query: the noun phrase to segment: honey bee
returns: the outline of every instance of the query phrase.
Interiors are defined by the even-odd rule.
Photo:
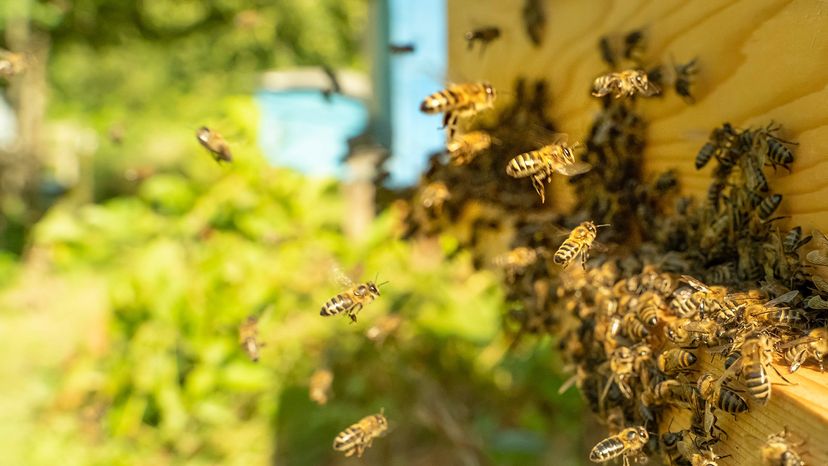
[[[389,427],[383,411],[381,412],[377,414],[366,416],[337,435],[333,443],[333,450],[344,452],[345,456],[349,457],[355,454],[360,458],[365,450],[370,447],[374,439],[383,435]]]
[[[790,373],[797,371],[801,365],[811,358],[815,359],[819,363],[820,371],[824,371],[824,365],[823,361],[828,352],[828,328],[818,328],[810,331],[806,336],[780,346],[780,349],[786,349],[784,355],[786,360],[790,365],[789,369]]]
[[[595,225],[592,221],[587,221],[582,223],[572,231],[553,256],[553,262],[565,268],[577,257],[580,255],[582,267],[586,270],[586,261],[588,260],[589,252],[597,235],[597,229],[608,225]]]
[[[812,237],[811,235],[803,238],[802,233],[802,226],[796,226],[786,233],[783,240],[783,249],[786,254],[797,254],[797,251],[803,246],[811,241]]]
[[[365,336],[378,345],[382,345],[389,336],[395,333],[402,323],[402,317],[398,314],[389,314],[380,319],[365,331]]]
[[[445,183],[439,181],[435,181],[425,186],[420,193],[420,198],[423,206],[428,209],[433,209],[437,215],[441,215],[443,206],[447,200],[451,198],[451,193]]]
[[[700,395],[707,403],[707,407],[714,407],[734,415],[748,410],[747,401],[734,390],[724,385],[725,378],[716,379],[711,373],[704,373],[699,378],[697,384],[698,391]]]
[[[666,306],[662,297],[656,293],[650,292],[650,294],[646,296],[642,296],[639,300],[639,304],[637,310],[637,316],[643,323],[649,327],[655,327],[657,324],[662,311]]]
[[[396,55],[403,54],[413,53],[416,49],[415,44],[411,43],[407,43],[405,44],[389,44],[389,52]]]
[[[627,398],[632,398],[632,390],[629,385],[628,381],[632,378],[634,371],[634,356],[630,348],[622,346],[615,349],[611,354],[609,359],[610,377],[603,394],[601,398],[605,398],[614,381],[623,395]]]
[[[593,83],[593,90],[592,95],[596,97],[602,97],[608,95],[612,95],[617,99],[625,96],[630,97],[637,93],[646,97],[657,95],[660,91],[657,86],[649,81],[646,71],[633,69],[619,72],[613,72],[597,77]]]
[[[525,0],[524,6],[522,12],[523,20],[526,32],[533,44],[537,47],[542,43],[545,33],[547,20],[543,5],[541,0]]]
[[[420,108],[421,112],[429,114],[444,113],[443,124],[448,130],[449,139],[453,139],[460,118],[469,118],[486,109],[492,108],[496,95],[495,89],[489,83],[482,82],[478,83],[472,83],[454,84],[425,98],[422,102]]]
[[[790,436],[787,427],[782,432],[769,435],[767,442],[761,447],[760,454],[764,466],[804,466],[805,464],[798,453],[793,449],[802,446],[804,442],[794,444],[789,440]]]
[[[697,359],[696,355],[693,353],[684,349],[678,348],[673,348],[661,352],[657,359],[657,367],[664,373],[669,375],[690,370],[692,366],[696,363]]]
[[[701,306],[701,304],[694,295],[693,289],[689,287],[682,287],[673,292],[673,298],[670,302],[669,308],[674,315],[683,318],[691,318],[699,314]]]
[[[806,259],[810,264],[820,266],[828,266],[828,238],[820,230],[813,230],[813,237],[817,246],[815,250],[809,251],[806,255]]]
[[[623,327],[626,334],[629,338],[635,341],[641,341],[649,335],[649,331],[645,325],[640,321],[634,313],[628,313],[623,318]]]
[[[522,246],[513,249],[505,254],[495,257],[493,262],[495,266],[502,268],[506,271],[510,281],[514,281],[516,275],[526,268],[535,263],[540,258],[548,255],[546,248],[531,248]]]
[[[772,166],[775,170],[777,166],[782,166],[790,172],[790,165],[794,162],[794,157],[791,151],[785,144],[796,144],[792,142],[783,140],[773,134],[781,129],[781,126],[772,122],[767,127],[757,130],[749,130],[744,132],[741,138],[743,142],[743,146],[748,147],[759,159],[763,164],[767,163]]]
[[[675,406],[688,408],[694,404],[696,395],[695,387],[687,383],[683,383],[674,379],[667,379],[658,383],[650,390],[645,390],[646,396],[642,395],[642,401],[646,401],[645,404],[662,404],[666,403]]]
[[[740,372],[742,380],[751,398],[764,405],[771,397],[771,383],[766,369],[773,362],[774,346],[769,336],[762,334],[758,334],[745,340],[742,346],[742,355],[740,361],[733,364],[730,369]]]
[[[695,159],[695,166],[698,171],[705,166],[713,157],[717,151],[716,145],[714,143],[707,141],[702,147],[699,151]]]
[[[333,316],[341,313],[348,316],[353,324],[357,321],[357,315],[365,305],[371,302],[381,295],[374,281],[370,281],[360,284],[355,284],[343,273],[335,267],[334,271],[340,284],[349,288],[332,298],[321,307],[320,316]]]
[[[715,313],[716,320],[720,322],[729,322],[735,319],[746,304],[736,302],[725,287],[717,286],[708,286],[691,276],[686,275],[682,275],[682,279],[695,289],[694,298],[701,303],[701,311],[706,314]]]
[[[229,145],[219,133],[204,126],[199,128],[196,133],[197,139],[202,146],[206,148],[217,163],[221,164],[221,162],[232,162],[232,154]]]
[[[545,200],[545,183],[549,182],[552,175],[556,172],[566,176],[572,176],[584,173],[591,169],[591,165],[584,162],[575,161],[574,152],[580,143],[576,143],[571,146],[565,142],[566,135],[557,135],[553,143],[544,146],[536,150],[520,154],[509,161],[506,168],[506,173],[510,176],[516,178],[531,177],[534,188],[540,197],[543,204]]]
[[[492,143],[492,139],[490,135],[483,131],[473,131],[455,136],[452,140],[447,143],[447,150],[452,164],[456,166],[464,165],[470,163],[480,152],[489,148]]]
[[[763,199],[755,209],[755,213],[759,220],[764,223],[768,223],[779,218],[770,219],[770,216],[774,213],[781,203],[783,196],[780,194],[773,194]]]
[[[475,42],[479,42],[481,54],[489,44],[500,37],[501,33],[500,28],[493,26],[489,26],[487,27],[483,27],[472,30],[465,33],[464,37],[468,44],[468,51],[473,49]]]
[[[310,399],[320,405],[325,405],[330,397],[331,387],[333,380],[333,374],[329,369],[319,368],[311,375],[309,383],[309,395]]]
[[[252,361],[257,362],[259,359],[259,349],[265,345],[257,341],[258,325],[258,318],[255,316],[248,316],[246,320],[239,326],[239,339],[240,343]]]
[[[645,458],[641,451],[648,442],[649,438],[649,433],[644,426],[626,428],[617,434],[601,441],[592,448],[589,457],[590,461],[597,463],[603,463],[618,457],[622,456],[624,466],[630,466],[630,458],[632,456],[637,463],[639,459]]]
[[[674,86],[676,93],[682,97],[687,103],[691,104],[695,102],[695,100],[691,93],[691,88],[693,81],[693,75],[698,74],[697,62],[697,58],[693,58],[692,60],[684,64],[674,65],[675,77]]]
[[[746,157],[742,159],[743,161],[743,167],[748,188],[752,191],[768,192],[769,188],[769,185],[760,165],[751,157]]]
[[[29,64],[27,56],[21,53],[16,53],[6,50],[0,49],[0,77],[9,78],[24,73]]]
[[[646,47],[644,30],[633,30],[625,35],[624,40],[623,55],[625,59],[631,60],[640,63],[643,59],[644,52]]]

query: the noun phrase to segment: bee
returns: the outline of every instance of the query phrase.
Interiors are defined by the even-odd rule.
[[[411,43],[405,44],[389,44],[389,52],[392,54],[404,54],[413,53],[415,50],[415,44]]]
[[[767,192],[769,189],[768,181],[764,174],[760,165],[754,161],[753,157],[744,157],[743,162],[745,175],[749,189],[755,191]]]
[[[715,313],[716,320],[720,322],[729,322],[736,318],[738,314],[746,304],[744,303],[738,303],[732,299],[726,288],[719,286],[708,286],[691,276],[686,275],[682,275],[682,279],[697,291],[692,296],[702,304],[700,310],[704,313]]]
[[[601,398],[604,399],[614,381],[625,398],[632,398],[632,390],[627,382],[632,378],[634,371],[634,356],[629,347],[619,346],[610,354],[609,363],[609,367],[611,374],[610,379],[607,384]]]
[[[571,231],[568,237],[561,245],[555,253],[553,257],[553,262],[565,268],[577,257],[580,255],[582,267],[586,270],[586,261],[588,260],[589,252],[597,235],[597,229],[606,226],[610,224],[596,225],[590,221],[586,221]]]
[[[691,93],[691,88],[693,81],[693,75],[698,74],[697,62],[697,58],[693,58],[692,60],[685,64],[674,65],[675,77],[674,86],[676,93],[682,97],[687,103],[691,104],[695,102],[695,100]]]
[[[793,444],[789,439],[790,436],[786,426],[781,433],[769,435],[766,443],[761,447],[760,454],[764,466],[805,466],[804,462],[794,448],[801,447],[804,443]]]
[[[545,33],[547,20],[543,5],[541,0],[526,0],[522,11],[525,30],[530,39],[535,46],[539,46],[542,42]]]
[[[783,240],[783,251],[787,254],[797,254],[797,251],[803,246],[811,241],[812,236],[802,237],[802,226],[796,226],[786,233]]]
[[[246,320],[239,326],[239,340],[242,347],[246,352],[252,361],[257,362],[259,359],[259,349],[265,345],[257,341],[258,325],[258,318],[255,316],[248,316]]]
[[[654,327],[658,324],[659,316],[666,305],[660,295],[652,293],[645,298],[643,297],[639,300],[639,304],[636,311],[636,314],[639,320],[649,327]]]
[[[614,68],[617,66],[617,62],[610,38],[607,36],[603,36],[599,39],[599,43],[598,45],[601,56],[604,62],[612,68]]]
[[[29,64],[28,58],[23,53],[16,53],[6,50],[0,49],[0,77],[9,78],[21,74],[26,71]]]
[[[229,145],[223,137],[219,133],[204,126],[199,128],[196,133],[197,139],[202,146],[206,148],[217,163],[221,164],[221,162],[233,162],[232,154]]]
[[[809,251],[806,255],[806,259],[810,264],[818,266],[828,266],[828,238],[820,230],[813,230],[813,236],[816,240],[815,242],[817,245],[816,249]],[[828,291],[827,289],[822,291]]]
[[[774,213],[781,203],[783,196],[780,194],[774,194],[766,197],[755,209],[755,213],[762,223],[767,223],[778,218],[770,219],[770,216]]]
[[[492,143],[492,138],[488,133],[481,131],[473,131],[455,136],[447,145],[447,150],[452,164],[456,166],[464,165],[470,163],[480,152],[489,148]]]
[[[740,361],[732,366],[735,371],[739,371],[743,382],[749,395],[755,400],[763,405],[767,403],[771,395],[771,383],[766,369],[773,362],[774,347],[769,336],[763,334],[759,334],[745,340],[742,346],[742,356]]]
[[[669,375],[689,370],[696,363],[697,359],[696,355],[693,353],[684,349],[678,348],[674,348],[663,351],[657,358],[657,365],[659,370]]]
[[[672,300],[670,301],[669,308],[674,315],[684,318],[691,318],[699,314],[701,308],[701,304],[694,295],[693,287],[682,287],[674,291]]]
[[[805,316],[793,309],[785,307],[779,307],[780,305],[789,303],[795,299],[799,294],[799,290],[793,290],[763,304],[757,303],[749,303],[745,309],[745,320],[746,324],[761,323],[775,323],[789,326],[790,327],[798,327],[797,321],[802,320],[807,320]]]
[[[501,33],[500,28],[493,26],[486,27],[482,27],[465,33],[464,37],[468,44],[468,51],[473,49],[475,42],[479,42],[481,54],[489,44],[500,37]]]
[[[794,157],[791,151],[785,144],[796,144],[789,141],[785,141],[775,136],[774,133],[781,129],[781,126],[772,122],[766,128],[750,131],[746,131],[743,135],[743,145],[750,148],[753,153],[761,160],[764,165],[766,163],[772,166],[775,170],[777,166],[782,166],[790,172],[790,165],[794,162]]]
[[[645,325],[638,319],[634,313],[628,313],[623,318],[623,325],[626,335],[631,339],[635,341],[640,341],[649,336],[649,331]]]
[[[625,35],[624,39],[623,54],[624,58],[630,60],[640,63],[643,59],[644,52],[646,47],[644,31],[640,30],[634,30]]]
[[[617,434],[601,441],[592,448],[589,457],[590,461],[597,463],[602,463],[623,455],[623,466],[630,466],[630,457],[634,457],[636,461],[643,456],[642,450],[649,440],[649,433],[644,426],[626,428]]]
[[[818,328],[810,331],[806,336],[780,346],[780,349],[786,349],[784,355],[785,359],[790,365],[789,369],[790,373],[797,371],[802,364],[812,357],[819,363],[820,371],[824,371],[824,365],[823,361],[828,352],[828,328]]]
[[[734,415],[748,410],[747,401],[734,390],[724,385],[724,378],[716,379],[711,373],[704,373],[699,378],[697,384],[698,391],[701,397],[707,402],[708,406],[717,408]]]
[[[314,371],[310,378],[309,385],[309,395],[310,399],[320,405],[325,405],[330,397],[331,386],[333,381],[333,373],[327,369],[321,368]]]
[[[710,267],[707,271],[706,279],[714,283],[734,283],[738,281],[737,268],[736,262],[729,262]]]
[[[380,296],[378,288],[374,281],[370,281],[360,284],[355,284],[343,273],[337,269],[333,269],[340,284],[349,288],[333,297],[321,307],[320,316],[333,316],[341,313],[348,316],[353,324],[357,321],[357,315],[365,305],[371,302]]]
[[[517,247],[502,255],[495,257],[494,262],[495,266],[505,269],[510,281],[514,281],[515,276],[520,272],[526,268],[537,262],[538,259],[548,254],[545,248]]]
[[[432,209],[437,215],[441,215],[443,206],[446,201],[451,198],[451,194],[445,183],[438,181],[430,183],[423,188],[420,194],[421,201],[423,206],[428,209]]]
[[[445,89],[430,95],[423,100],[420,107],[420,111],[427,114],[444,113],[443,126],[447,128],[449,140],[453,139],[457,129],[460,118],[469,118],[484,110],[492,108],[496,96],[496,92],[493,86],[485,81],[477,83],[466,83],[450,85]]]
[[[543,204],[545,200],[545,183],[549,181],[555,172],[568,176],[572,176],[584,173],[592,168],[590,164],[575,161],[574,151],[579,145],[579,142],[569,146],[565,141],[566,135],[557,135],[552,143],[544,146],[536,150],[520,154],[509,161],[506,167],[506,174],[515,178],[531,177],[534,188],[540,197]]]
[[[370,447],[374,439],[383,435],[389,426],[382,410],[377,414],[366,416],[337,435],[333,443],[333,450],[344,452],[345,456],[349,457],[355,454],[360,458],[365,450]]]
[[[705,166],[713,157],[717,151],[716,145],[714,143],[707,141],[702,147],[699,151],[695,159],[695,166],[698,171]]]
[[[395,333],[402,323],[402,317],[398,314],[389,314],[380,319],[373,325],[365,331],[365,336],[379,346],[381,346],[388,337]]]
[[[647,97],[653,96],[659,93],[660,89],[654,84],[649,82],[647,74],[642,70],[631,69],[618,72],[613,72],[597,77],[593,83],[593,90],[592,95],[596,97],[602,97],[608,95],[612,95],[617,99],[625,96],[630,97],[637,93]]]

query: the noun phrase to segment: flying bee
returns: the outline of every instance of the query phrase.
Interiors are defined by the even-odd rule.
[[[697,384],[698,391],[701,397],[707,402],[708,406],[717,408],[734,415],[748,410],[747,401],[735,391],[725,385],[723,379],[716,379],[711,373],[704,373],[699,378]]]
[[[547,20],[542,0],[525,0],[524,6],[522,12],[523,20],[526,32],[533,44],[537,47],[541,44],[545,35]]]
[[[646,97],[650,97],[658,94],[660,90],[657,86],[649,81],[646,72],[642,70],[633,69],[617,72],[613,72],[600,76],[594,80],[592,96],[601,97],[612,94],[614,98],[629,97],[637,93]]]
[[[310,399],[320,405],[325,405],[330,397],[331,387],[333,380],[333,374],[329,369],[319,368],[312,373],[309,382],[309,395]]]
[[[339,314],[347,315],[354,324],[357,320],[357,315],[365,305],[371,302],[380,296],[378,288],[374,281],[370,281],[360,284],[355,284],[343,273],[338,268],[334,268],[334,272],[338,280],[342,286],[348,287],[348,289],[335,296],[323,305],[320,312],[320,316],[331,316]]]
[[[659,369],[666,374],[671,375],[676,373],[688,371],[696,363],[697,359],[696,355],[693,353],[684,349],[678,348],[674,348],[663,351],[657,358],[657,365]]]
[[[779,347],[786,350],[784,354],[786,361],[790,364],[789,371],[792,373],[798,370],[800,366],[809,359],[814,359],[819,363],[820,371],[824,371],[824,359],[828,353],[828,328],[817,328],[810,331],[806,336],[787,343]]]
[[[683,98],[687,103],[691,104],[695,102],[695,100],[691,93],[691,89],[693,82],[693,76],[698,73],[697,62],[697,58],[693,58],[692,60],[684,64],[674,65],[675,79],[674,84],[674,88],[677,94]]]
[[[21,53],[16,53],[6,50],[0,49],[0,77],[9,78],[24,73],[29,64],[29,60],[25,54]]]
[[[223,137],[219,133],[204,126],[199,128],[196,133],[197,139],[202,146],[206,148],[217,163],[221,164],[221,162],[232,162],[232,154],[229,145]]]
[[[547,256],[548,254],[545,248],[517,247],[506,253],[495,258],[493,262],[495,266],[505,269],[510,281],[514,281],[516,275],[526,268],[537,262],[539,258]]]
[[[790,437],[787,426],[781,433],[769,435],[766,443],[761,447],[760,454],[764,466],[804,466],[805,464],[795,449],[804,445],[804,441],[794,445],[789,439]]]
[[[474,160],[479,153],[489,148],[492,143],[492,139],[490,135],[483,131],[473,131],[466,133],[457,135],[447,143],[447,150],[452,164],[458,166],[467,164]]]
[[[589,252],[597,235],[597,229],[608,225],[609,224],[597,225],[590,221],[586,221],[571,231],[568,237],[561,245],[555,253],[553,257],[553,262],[565,268],[577,257],[580,255],[582,267],[586,270],[586,261],[588,260]]]
[[[476,41],[480,43],[480,53],[482,54],[487,46],[492,42],[499,38],[501,34],[500,28],[493,26],[489,26],[487,27],[483,27],[472,30],[465,33],[464,37],[468,44],[468,50],[472,50]]]
[[[259,348],[260,348],[266,345],[258,342],[257,338],[258,330],[258,318],[255,316],[248,316],[246,320],[239,326],[239,339],[240,343],[252,361],[257,362],[259,359]]]
[[[411,43],[405,44],[389,44],[389,52],[392,54],[405,54],[412,53],[416,50],[415,44]]]
[[[374,439],[383,435],[388,428],[388,424],[383,411],[377,414],[366,416],[337,435],[333,443],[333,450],[344,452],[345,456],[349,457],[355,454],[360,458],[365,450],[370,447]]]
[[[510,160],[506,167],[506,174],[515,178],[531,177],[534,188],[540,197],[543,204],[545,200],[545,184],[551,180],[551,176],[556,172],[566,176],[573,176],[587,172],[592,166],[584,162],[575,161],[575,149],[581,144],[577,143],[570,146],[565,142],[566,136],[561,134],[556,136],[553,142],[536,150],[520,154]]]
[[[447,127],[449,140],[453,139],[457,129],[460,118],[469,118],[484,110],[492,108],[497,93],[492,85],[486,82],[479,83],[466,83],[450,85],[445,89],[430,95],[423,100],[420,107],[420,111],[427,114],[444,113],[443,127]]]
[[[446,201],[451,198],[451,193],[445,183],[438,181],[434,181],[423,187],[420,194],[420,198],[423,206],[428,209],[432,209],[437,215],[441,215],[443,206]]]
[[[590,461],[597,463],[603,463],[623,455],[623,466],[630,466],[630,457],[634,457],[636,461],[643,456],[642,450],[649,440],[649,433],[644,426],[626,428],[617,434],[601,441],[592,448],[589,457]]]
[[[389,314],[380,319],[373,325],[365,331],[365,336],[379,346],[383,344],[388,337],[395,333],[402,323],[402,317],[398,314]]]

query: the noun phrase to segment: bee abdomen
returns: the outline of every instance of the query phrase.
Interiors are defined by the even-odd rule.
[[[349,297],[341,295],[337,295],[323,305],[320,312],[320,315],[325,316],[330,316],[338,314],[351,307],[353,303]]]
[[[564,265],[570,262],[580,250],[580,248],[577,243],[576,243],[567,239],[560,247],[556,252],[553,257],[553,262],[559,265]]]
[[[591,450],[589,458],[591,462],[603,462],[614,458],[622,454],[625,449],[624,445],[620,440],[613,438],[609,438],[599,443]]]
[[[444,89],[425,98],[421,104],[420,110],[424,113],[437,113],[446,111],[456,103],[457,98],[454,92],[448,89]]]
[[[726,412],[733,414],[744,412],[748,410],[748,406],[746,401],[743,397],[729,389],[722,388],[720,396],[718,400],[717,407]]]
[[[511,159],[506,169],[507,175],[518,178],[530,176],[539,172],[542,166],[540,159],[534,152],[532,152],[521,154]]]
[[[744,367],[744,383],[747,390],[751,397],[763,403],[767,402],[770,397],[771,386],[765,370],[759,363],[754,363]]]

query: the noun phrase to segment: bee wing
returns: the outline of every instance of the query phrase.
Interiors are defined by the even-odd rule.
[[[804,336],[802,337],[777,346],[778,349],[784,349],[799,345],[801,344],[808,343],[819,340],[819,338],[815,338],[810,336]]]
[[[593,167],[589,163],[577,161],[577,162],[570,164],[564,164],[559,166],[555,168],[555,171],[566,176],[573,176],[585,173],[589,171]]]
[[[705,284],[693,277],[688,275],[681,275],[681,279],[697,290],[705,292],[709,292],[711,291]]]
[[[823,233],[819,230],[816,229],[812,230],[812,234],[813,238],[817,240],[817,241],[821,246],[821,248],[828,248],[828,237]]]
[[[336,264],[331,266],[330,273],[334,280],[340,285],[345,288],[350,288],[354,286],[354,282],[348,276],[341,268],[340,266]]]
[[[662,91],[659,87],[652,83],[648,83],[646,87],[642,90],[641,94],[646,97],[650,97],[656,95],[657,95]]]
[[[778,304],[784,304],[789,303],[794,300],[799,293],[799,290],[792,290],[766,303],[765,306],[769,307],[774,306]]]

